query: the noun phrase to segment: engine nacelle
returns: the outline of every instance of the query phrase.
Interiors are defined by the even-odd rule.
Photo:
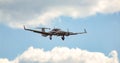
[[[47,37],[49,35],[43,34],[42,35],[42,36]]]

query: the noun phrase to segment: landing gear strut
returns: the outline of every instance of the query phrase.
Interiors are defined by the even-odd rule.
[[[52,40],[52,36],[48,37],[51,39],[49,40]]]
[[[63,40],[66,38],[63,36],[60,38]]]

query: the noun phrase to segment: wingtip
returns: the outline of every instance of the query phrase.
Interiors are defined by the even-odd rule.
[[[24,29],[25,30],[26,30],[25,25],[23,25]]]
[[[84,29],[84,32],[87,33],[86,29]]]

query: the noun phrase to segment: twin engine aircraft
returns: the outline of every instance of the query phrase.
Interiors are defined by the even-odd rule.
[[[29,29],[24,26],[24,30],[30,31],[41,34],[44,38],[45,37],[49,36],[49,39],[52,40],[52,36],[61,36],[61,39],[64,40],[65,38],[65,36],[75,35],[79,34],[83,34],[87,33],[86,29],[84,29],[84,32],[74,33],[75,32],[64,31],[58,28],[53,28],[51,31],[46,32],[45,29],[49,29],[50,30],[50,28],[46,28],[42,27],[38,29],[42,29],[40,30],[42,31],[38,30]]]

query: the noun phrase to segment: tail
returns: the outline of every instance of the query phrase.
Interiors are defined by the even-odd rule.
[[[40,27],[35,28],[37,29],[41,29],[42,32],[45,32],[45,29],[49,29],[50,31],[50,28]]]

